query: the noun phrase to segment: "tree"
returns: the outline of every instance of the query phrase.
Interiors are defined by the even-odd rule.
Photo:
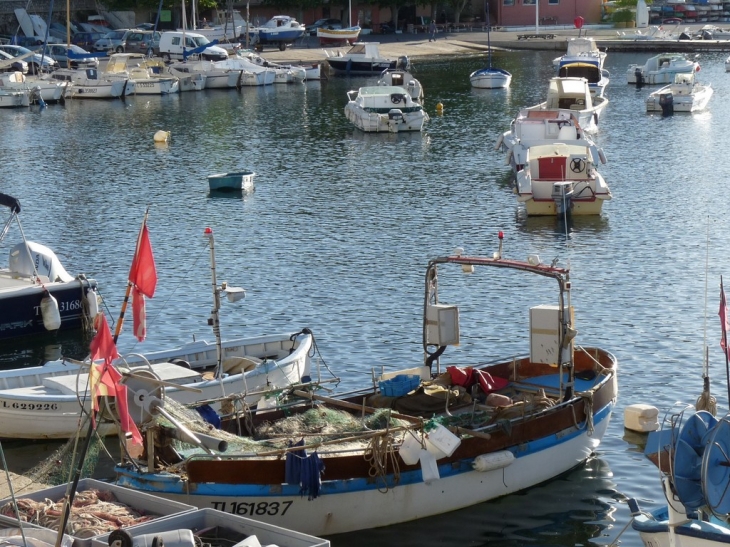
[[[465,8],[469,0],[448,0],[447,4],[453,9],[454,17],[454,23],[457,24],[460,22],[461,13]]]

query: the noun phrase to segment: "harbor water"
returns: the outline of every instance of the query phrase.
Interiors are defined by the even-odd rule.
[[[510,90],[472,90],[467,75],[487,62],[485,56],[415,62],[415,74],[424,86],[430,120],[420,134],[363,134],[348,124],[343,112],[347,91],[377,80],[357,76],[296,85],[130,98],[126,101],[98,102],[75,100],[41,109],[0,111],[2,191],[20,199],[25,236],[53,248],[70,274],[83,273],[98,280],[109,318],[118,318],[138,231],[146,210],[159,279],[155,297],[148,301],[148,340],[137,344],[126,324],[119,341],[121,354],[160,349],[195,339],[213,339],[207,322],[212,304],[209,251],[202,233],[209,226],[215,235],[218,280],[247,289],[245,301],[223,304],[221,332],[227,338],[312,328],[324,363],[341,379],[340,390],[371,383],[372,372],[420,365],[423,282],[427,261],[462,246],[467,254],[491,255],[498,248],[497,232],[504,232],[504,257],[524,259],[530,254],[571,267],[578,344],[600,346],[616,354],[619,362],[619,399],[611,425],[594,458],[577,470],[523,493],[413,523],[332,537],[333,546],[437,546],[608,545],[641,546],[639,537],[631,528],[626,498],[636,497],[644,510],[662,505],[658,471],[641,454],[643,438],[623,430],[623,409],[628,405],[645,402],[659,407],[661,420],[677,401],[693,403],[702,391],[703,345],[708,344],[712,390],[721,413],[728,411],[725,362],[721,349],[718,313],[720,277],[730,273],[727,126],[730,111],[730,74],[724,72],[725,53],[701,54],[698,78],[716,89],[706,112],[666,117],[646,114],[644,101],[652,88],[626,85],[628,64],[643,62],[648,54],[609,53],[606,64],[612,79],[605,93],[610,101],[595,137],[609,161],[600,168],[613,194],[600,217],[576,218],[566,223],[553,218],[526,218],[512,193],[510,172],[494,143],[520,108],[543,101],[555,52],[498,52],[492,63],[513,73]],[[528,352],[528,307],[555,302],[556,287],[521,279],[509,286],[476,274],[455,279],[440,299],[464,306],[462,345],[454,350],[463,366]],[[57,355],[83,356],[89,342],[76,335],[65,334],[0,346],[0,367],[37,366]],[[209,195],[207,175],[249,169],[257,173],[251,194]],[[20,472],[49,452],[44,443],[11,443],[5,448],[12,471]],[[158,130],[171,131],[167,145],[152,141]]]

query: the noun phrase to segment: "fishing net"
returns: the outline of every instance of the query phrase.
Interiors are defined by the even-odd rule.
[[[79,466],[81,471],[80,477],[85,478],[93,475],[102,453],[106,453],[103,439],[95,434],[89,443],[85,455],[82,460],[79,454],[86,439],[76,437],[71,439],[53,452],[46,458],[28,471],[23,475],[35,483],[53,486],[64,484],[72,480],[73,475]]]
[[[317,405],[303,412],[291,415],[275,421],[265,421],[256,428],[253,436],[238,435],[217,429],[203,419],[199,412],[174,401],[166,400],[164,409],[177,422],[193,433],[200,433],[224,441],[228,444],[227,453],[260,453],[287,447],[291,441],[306,438],[306,445],[314,445],[346,438],[355,443],[359,435],[364,439],[373,432],[389,428],[398,428],[408,426],[409,422],[393,418],[390,410],[384,409],[362,416],[356,416],[346,411],[322,407]],[[175,446],[189,455],[205,450],[185,441],[175,441]],[[175,427],[174,423],[161,415],[154,418],[155,425]]]

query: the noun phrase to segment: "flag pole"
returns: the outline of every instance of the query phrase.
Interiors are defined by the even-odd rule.
[[[122,329],[131,291],[133,285],[130,279],[128,279],[126,290],[118,321],[115,327],[113,338],[114,343],[116,344]],[[148,217],[149,207],[148,207],[145,213],[142,226],[139,233],[134,255],[135,258],[139,252],[140,245],[143,229],[142,229],[145,225]],[[133,262],[134,264],[134,257]]]
[[[728,396],[730,399],[730,362],[728,354],[727,337],[727,305],[723,285],[722,275],[720,280],[721,284],[721,294],[723,310],[722,331],[722,342],[721,344],[725,355],[726,369],[726,383],[728,391]]]

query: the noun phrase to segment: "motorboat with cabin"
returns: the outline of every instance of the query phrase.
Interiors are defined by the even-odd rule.
[[[610,77],[609,72],[605,69],[600,69],[593,63],[574,62],[562,65],[558,70],[559,77],[580,77],[584,78],[588,81],[589,89],[593,97],[603,97],[606,88],[610,81]]]
[[[250,43],[257,51],[261,51],[265,45],[277,45],[280,51],[284,51],[287,46],[303,36],[305,32],[305,26],[301,24],[292,17],[285,15],[278,15],[267,21],[262,27],[252,28],[249,31]]]
[[[527,150],[524,168],[517,172],[515,190],[518,202],[524,204],[525,210],[528,216],[550,216],[597,215],[601,213],[603,202],[612,198],[609,188],[604,179],[598,171],[590,148],[584,145],[557,142],[549,144],[532,146]]]
[[[398,58],[395,69],[387,69],[382,72],[378,81],[378,85],[385,86],[393,86],[405,88],[415,103],[423,104],[424,95],[423,88],[419,80],[416,79],[410,71],[410,63],[408,57],[402,56]]]
[[[637,64],[631,64],[627,70],[627,84],[646,85],[669,84],[673,82],[676,74],[682,74],[698,72],[701,68],[696,55],[694,60],[690,60],[684,55],[680,53],[663,53],[650,57],[643,65]]]
[[[494,150],[503,150],[506,154],[506,163],[510,165],[515,174],[525,166],[529,149],[534,146],[556,143],[586,146],[590,151],[594,164],[606,164],[606,159],[603,149],[597,146],[593,140],[581,127],[575,114],[565,110],[537,110],[521,109],[510,125],[510,129],[498,137]]]
[[[158,64],[148,59],[145,55],[138,53],[117,53],[110,55],[103,76],[109,79],[129,80],[134,82],[134,95],[164,95],[178,92],[178,79],[170,74],[166,75]]]
[[[406,88],[397,86],[376,85],[363,87],[348,92],[348,102],[345,108],[345,114],[348,120],[359,129],[365,132],[388,132],[395,133],[407,131],[421,131],[429,117],[419,102],[414,101],[410,93]]]
[[[135,90],[135,82],[127,78],[118,77],[113,79],[106,77],[95,68],[82,68],[76,69],[63,68],[53,71],[50,75],[53,79],[70,84],[66,93],[66,98],[91,99],[112,99],[134,94]]]
[[[593,37],[571,37],[567,42],[567,48],[565,54],[553,60],[553,64],[556,70],[566,64],[577,63],[587,63],[595,65],[600,70],[602,70],[607,56],[606,52],[599,49]]]
[[[563,110],[575,115],[581,128],[586,132],[597,132],[599,119],[608,104],[608,98],[601,96],[593,96],[587,79],[580,77],[557,77],[551,78],[548,84],[547,99],[543,102],[527,108],[531,110],[544,112],[552,110]]]
[[[696,73],[676,73],[674,82],[653,92],[647,97],[646,104],[647,112],[661,112],[665,114],[671,114],[675,112],[694,112],[704,110],[713,94],[713,87],[708,84],[702,84],[696,81]]]
[[[397,59],[384,58],[379,52],[379,42],[356,42],[344,55],[340,52],[336,55],[327,57],[327,62],[332,69],[337,74],[370,75],[379,74],[388,69],[396,69]]]

